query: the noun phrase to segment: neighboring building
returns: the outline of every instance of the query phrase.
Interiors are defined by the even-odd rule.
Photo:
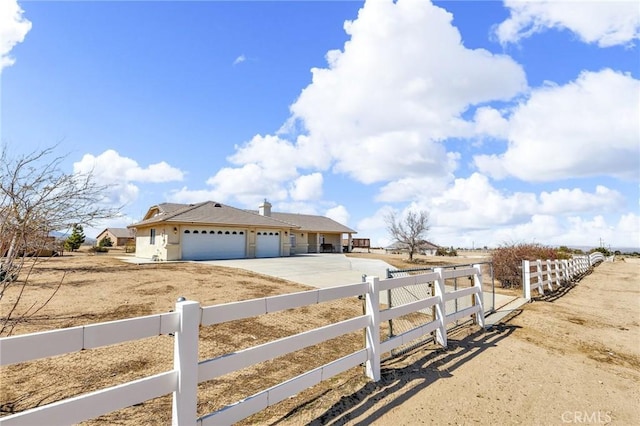
[[[342,243],[343,245],[343,250],[348,251],[358,251],[367,250],[367,252],[370,252],[371,247],[370,243],[370,239],[366,238],[352,238],[351,241],[344,239]]]
[[[96,245],[100,246],[100,242],[104,239],[108,237],[111,241],[113,247],[120,247],[128,245],[126,244],[134,243],[135,237],[133,230],[126,228],[107,228],[100,233],[96,238]]]
[[[136,231],[136,257],[163,260],[201,260],[278,257],[305,253],[342,252],[341,240],[345,233],[349,239],[357,232],[327,217],[311,215],[271,212],[271,204],[265,200],[257,212],[233,207],[212,201],[193,204],[163,203],[150,208],[142,221],[128,227]]]
[[[439,248],[438,246],[428,241],[425,240],[421,242],[419,247],[417,251],[420,254],[434,256]],[[408,248],[406,244],[396,242],[384,248],[386,253],[403,253],[408,252]]]

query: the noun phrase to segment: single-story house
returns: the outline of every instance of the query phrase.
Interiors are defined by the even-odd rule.
[[[434,256],[439,248],[440,247],[428,241],[425,240],[420,242],[417,252],[419,254]],[[386,253],[403,253],[408,252],[408,247],[405,243],[396,242],[384,248]]]
[[[112,246],[117,247],[121,247],[134,242],[136,238],[132,229],[124,228],[105,228],[96,238],[96,245],[100,246],[100,242],[104,239],[108,237],[112,242]]]
[[[265,200],[256,211],[241,209],[213,201],[190,204],[163,203],[150,207],[143,220],[128,227],[135,230],[136,257],[160,260],[202,260],[279,257],[305,253],[342,252],[342,239],[345,234],[350,238],[357,232],[325,216],[272,212],[270,203]]]

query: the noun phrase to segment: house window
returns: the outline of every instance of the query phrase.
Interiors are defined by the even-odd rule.
[[[155,245],[156,231],[153,227],[151,230],[150,228],[150,243],[151,245]]]

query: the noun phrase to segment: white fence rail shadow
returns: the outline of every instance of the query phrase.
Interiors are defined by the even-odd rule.
[[[581,256],[576,256],[569,260],[538,260],[534,261],[522,260],[522,276],[523,297],[527,300],[531,300],[532,296],[532,291],[537,290],[539,295],[545,295],[545,287],[548,291],[552,291],[581,277],[587,273],[596,265],[606,260],[603,254],[599,252],[594,252],[589,255]]]
[[[162,373],[38,407],[0,418],[1,426],[32,424],[72,424],[87,420],[161,396],[173,394],[172,423],[176,425],[211,425],[232,424],[355,366],[364,365],[367,376],[375,381],[380,380],[380,363],[382,354],[410,341],[435,331],[437,344],[447,346],[447,324],[471,316],[480,327],[484,326],[484,312],[482,300],[482,280],[480,264],[465,269],[445,270],[438,268],[427,274],[381,280],[371,276],[365,282],[205,307],[194,301],[178,300],[175,312],[44,332],[0,338],[0,365],[4,366],[165,334],[174,334],[174,369]],[[204,361],[198,361],[199,327],[221,323],[334,300],[364,295],[366,308],[363,315]],[[357,330],[364,330],[366,338],[361,349],[207,415],[197,417],[197,384],[246,367],[314,345]],[[387,309],[380,309],[379,292],[426,282],[435,282],[435,295],[409,304]],[[380,342],[380,324],[385,321],[435,306],[436,315],[432,321],[384,341]],[[458,277],[471,277],[474,286],[455,291],[448,291],[444,280]],[[471,297],[471,306],[453,313],[446,312],[446,301]]]

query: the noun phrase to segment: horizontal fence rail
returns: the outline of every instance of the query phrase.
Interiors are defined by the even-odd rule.
[[[545,288],[549,291],[551,291],[579,279],[593,269],[594,266],[606,260],[603,254],[599,252],[594,252],[589,255],[583,256],[576,256],[571,259],[555,260],[538,260],[534,261],[526,260],[522,260],[522,277],[523,297],[527,300],[531,300],[532,296],[532,291],[537,291],[539,295],[545,295]]]
[[[180,331],[180,314],[176,312],[168,313],[102,323],[10,337],[0,338],[0,365],[5,366],[114,344],[127,342]],[[172,393],[178,390],[178,371],[173,370],[160,374],[56,402],[8,416],[0,417],[0,425],[49,424],[71,424],[86,420],[154,398]]]
[[[60,401],[0,418],[0,425],[37,424],[73,424],[164,395],[173,394],[172,423],[176,425],[209,425],[232,424],[351,368],[364,364],[366,376],[375,381],[380,380],[380,361],[383,354],[420,337],[434,333],[436,342],[447,347],[447,324],[470,316],[478,326],[484,327],[481,264],[454,270],[437,268],[426,274],[384,279],[368,276],[365,282],[205,307],[194,301],[178,300],[175,312],[40,333],[0,338],[0,365],[7,365],[165,334],[174,334],[174,368],[169,371]],[[199,327],[228,322],[345,298],[364,296],[364,314],[345,320],[213,358],[198,361]],[[303,349],[358,330],[364,331],[364,346],[354,352],[264,390],[214,412],[197,417],[197,396],[198,384],[247,367]],[[380,292],[427,282],[433,283],[435,294],[401,306],[387,307],[380,304]],[[435,314],[432,320],[380,342],[380,323],[425,310],[432,310]],[[471,305],[461,310],[447,311],[447,302],[471,297]],[[468,278],[472,285],[462,289],[453,289],[446,285],[446,279]]]

